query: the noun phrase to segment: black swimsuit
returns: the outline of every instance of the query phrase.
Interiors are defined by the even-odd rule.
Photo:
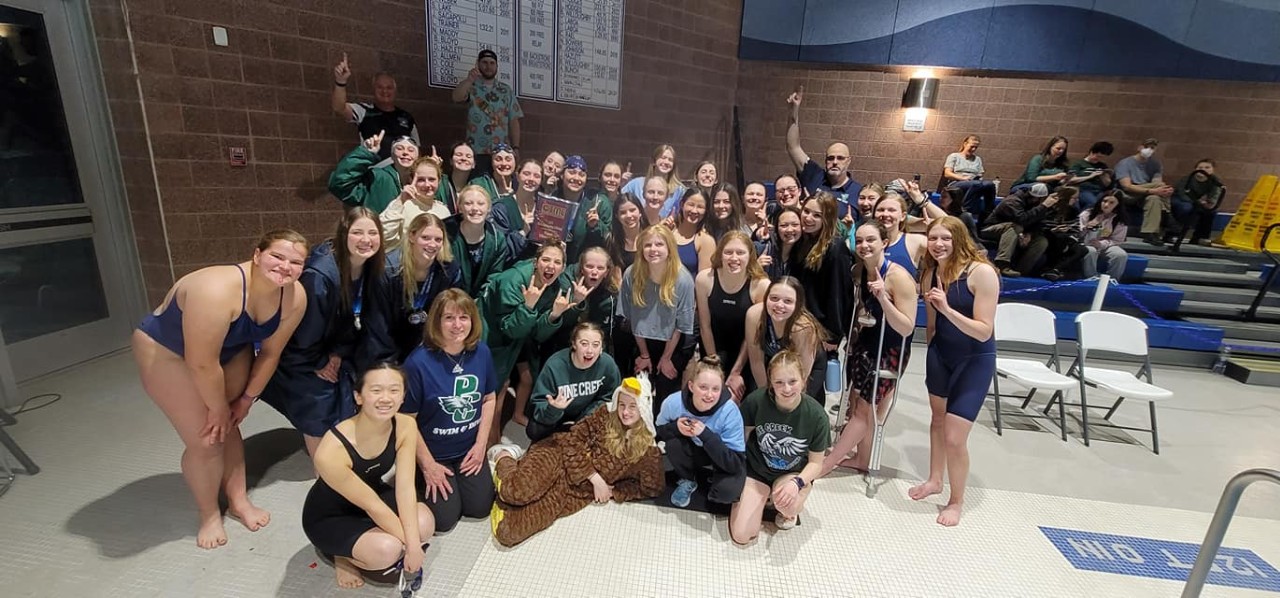
[[[317,480],[307,495],[302,512],[303,531],[314,546],[324,554],[334,556],[351,557],[355,543],[365,533],[378,527],[366,511],[352,503],[321,479]],[[381,479],[392,470],[395,463],[396,422],[393,418],[390,434],[386,445],[382,452],[372,459],[363,458],[351,443],[335,426],[332,430],[335,436],[344,446],[351,460],[354,473],[380,497],[398,515],[394,489]]]

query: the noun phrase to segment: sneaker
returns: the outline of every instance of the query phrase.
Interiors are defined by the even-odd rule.
[[[1150,233],[1143,236],[1143,241],[1148,244],[1157,247],[1163,247],[1164,243],[1159,234],[1155,233]]]
[[[676,488],[671,495],[671,504],[676,507],[683,508],[687,507],[690,503],[692,494],[697,488],[697,481],[682,479],[677,482]]]
[[[1063,272],[1054,269],[1043,272],[1041,276],[1046,280],[1053,282],[1057,282],[1063,278]]]
[[[524,452],[522,448],[514,444],[508,443],[498,443],[489,448],[486,454],[492,471],[496,474],[496,465],[499,455],[504,451],[509,454],[515,459],[520,459]]]
[[[781,513],[777,513],[775,517],[774,523],[779,530],[789,530],[794,528],[798,523],[798,517],[792,518],[784,517]]]
[[[1001,276],[1008,278],[1017,278],[1022,276],[1022,273],[1007,266],[1000,269]]]

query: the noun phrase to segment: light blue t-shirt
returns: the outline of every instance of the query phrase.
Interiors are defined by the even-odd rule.
[[[1139,162],[1136,157],[1130,156],[1121,160],[1115,167],[1115,177],[1117,181],[1127,177],[1132,185],[1140,185],[1150,183],[1158,176],[1162,174],[1162,167],[1159,161],[1152,157],[1143,162]]]
[[[673,214],[678,206],[679,200],[685,190],[684,185],[678,185],[676,189],[666,200],[660,212],[660,217],[665,218]],[[635,177],[622,187],[621,193],[630,193],[643,202],[644,198],[644,185],[647,177]]]

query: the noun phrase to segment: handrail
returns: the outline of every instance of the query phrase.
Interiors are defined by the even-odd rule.
[[[1187,581],[1181,594],[1181,598],[1198,598],[1202,590],[1244,489],[1255,482],[1265,480],[1280,484],[1280,471],[1259,468],[1244,471],[1236,475],[1227,483]]]
[[[1267,250],[1267,241],[1270,234],[1280,226],[1280,221],[1270,225],[1265,229],[1261,240],[1260,247],[1261,253],[1270,259],[1272,263],[1272,268],[1268,274],[1264,279],[1263,284],[1250,306],[1243,314],[1244,320],[1252,320],[1256,318],[1256,313],[1267,293],[1276,279],[1278,273],[1280,273],[1280,260],[1273,254]]]

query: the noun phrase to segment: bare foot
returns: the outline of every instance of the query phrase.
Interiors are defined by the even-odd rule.
[[[512,422],[522,427],[527,427],[529,419],[522,413],[517,413],[512,415]]]
[[[941,511],[936,522],[945,527],[952,527],[958,525],[960,519],[962,503],[950,503]]]
[[[859,456],[855,456],[844,460],[840,462],[839,466],[861,472],[865,472],[869,470],[869,458],[864,459]]]
[[[929,480],[912,488],[907,492],[910,499],[918,501],[941,492],[942,488],[942,483]]]
[[[237,504],[229,507],[227,513],[230,516],[236,519],[250,531],[256,531],[268,525],[270,521],[270,513],[262,509],[255,506],[246,500],[243,504]]]
[[[335,557],[334,561],[335,567],[337,585],[341,588],[350,589],[360,588],[365,584],[361,571],[348,558],[342,557]]]
[[[205,550],[221,547],[227,543],[227,537],[220,512],[215,514],[203,520],[197,534],[197,546]]]

